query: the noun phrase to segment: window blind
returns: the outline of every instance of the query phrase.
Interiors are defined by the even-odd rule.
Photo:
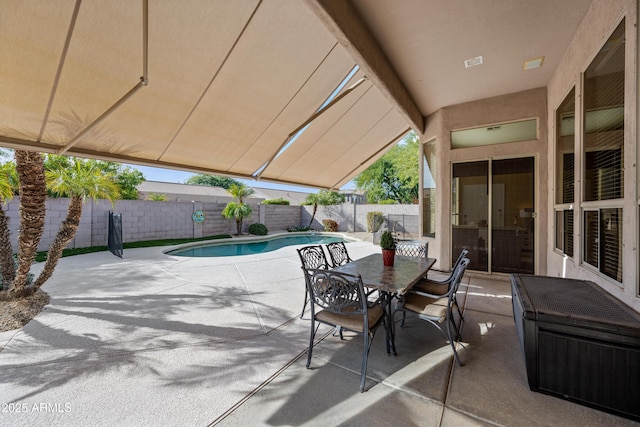
[[[622,209],[602,209],[600,225],[602,243],[601,262],[601,272],[606,275],[620,282],[622,281],[622,269],[620,256],[622,252]]]
[[[625,34],[625,24],[623,20],[585,71],[584,90],[584,117],[585,149],[585,201],[607,200],[621,198],[623,194],[624,122]]]

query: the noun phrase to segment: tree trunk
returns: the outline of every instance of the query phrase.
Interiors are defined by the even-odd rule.
[[[236,220],[237,230],[237,234],[238,236],[241,235],[242,229],[242,219],[238,219]]]
[[[8,219],[0,203],[0,269],[2,272],[2,281],[5,292],[15,277],[15,267],[12,254],[13,252],[10,241],[10,232],[8,226]]]
[[[311,226],[313,222],[317,211],[318,205],[317,203],[314,203],[313,207],[313,211],[312,215],[308,228],[311,228]]]
[[[75,237],[79,224],[82,212],[82,197],[75,196],[71,198],[65,220],[61,223],[60,228],[48,251],[47,257],[44,268],[34,283],[34,292],[42,286],[52,275],[65,247]]]
[[[36,290],[27,289],[27,281],[31,265],[35,258],[44,228],[46,212],[46,200],[47,196],[43,157],[40,153],[21,150],[15,150],[16,168],[19,179],[20,209],[20,234],[18,238],[18,268],[13,282],[9,288],[9,298],[14,298],[31,294]]]

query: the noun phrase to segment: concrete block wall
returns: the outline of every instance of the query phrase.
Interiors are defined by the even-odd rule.
[[[405,225],[408,233],[417,235],[419,226],[417,218],[419,217],[419,205],[415,204],[411,205],[360,205],[344,204],[340,205],[320,206],[319,205],[313,222],[310,228],[323,229],[322,219],[331,219],[337,222],[339,226],[338,230],[346,232],[367,232],[367,213],[374,211],[382,212],[385,217],[397,215],[403,215],[415,217],[411,219],[407,218]],[[313,211],[313,206],[301,206],[301,221],[303,226],[309,225]]]
[[[118,200],[113,207],[108,201],[102,200],[95,202],[90,202],[94,208],[90,227],[92,237],[91,246],[102,246],[107,245],[108,218],[109,211],[122,214],[122,235],[124,243],[139,241],[190,237],[194,237],[194,227],[192,218],[194,207],[192,203],[183,203],[129,200]]]
[[[236,233],[236,221],[223,218],[221,213],[227,203],[177,202],[163,202],[140,200],[119,200],[112,206],[107,200],[88,201],[84,204],[80,224],[76,236],[69,244],[68,248],[76,248],[107,245],[108,219],[109,211],[122,214],[123,242],[131,242],[149,240],[181,238],[194,238]],[[387,215],[418,215],[419,210],[418,205],[359,205],[346,204],[331,206],[319,206],[312,228],[323,229],[322,220],[328,218],[339,222],[339,231],[354,232],[366,231],[366,216],[368,211],[380,211]],[[282,230],[296,225],[307,226],[311,218],[312,206],[261,205],[251,202],[252,216],[243,220],[243,233],[247,233],[250,224],[261,221],[272,232]],[[57,234],[60,224],[66,216],[69,200],[65,198],[47,199],[45,229],[38,250],[47,250]],[[17,240],[19,233],[19,197],[1,206],[8,219],[13,249],[17,251]],[[205,221],[200,224],[193,223],[192,214],[198,210],[204,211]]]
[[[223,234],[230,234],[232,235],[237,233],[237,228],[235,220],[231,219],[227,219],[222,216],[222,213],[227,203],[202,203],[202,210],[205,215],[205,220],[202,224],[203,230],[203,236],[211,236]],[[243,220],[243,225],[242,227],[243,233],[247,233],[249,225],[255,222],[259,222],[260,208],[260,204],[248,202],[247,204],[251,207],[252,211],[251,216]]]
[[[47,250],[55,238],[61,223],[66,218],[69,201],[68,197],[58,199],[48,199],[45,206],[46,211],[44,231],[42,235],[38,250]],[[82,215],[80,220],[80,224],[75,238],[69,243],[68,247],[85,247],[92,246],[92,231],[91,233],[93,205],[89,202],[83,205]],[[11,236],[10,239],[14,252],[17,250],[17,242],[19,234],[20,225],[19,208],[19,198],[15,196],[12,200],[2,206],[2,208],[8,218],[8,223]]]
[[[260,205],[260,218],[259,222],[263,223],[269,231],[285,230],[288,228],[300,225],[301,219],[301,206],[279,205]]]

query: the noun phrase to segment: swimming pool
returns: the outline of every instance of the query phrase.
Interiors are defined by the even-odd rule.
[[[273,251],[287,246],[296,245],[326,244],[334,242],[348,242],[355,241],[338,235],[316,234],[298,234],[294,235],[278,235],[271,237],[266,236],[260,240],[242,241],[235,239],[230,241],[210,243],[176,249],[165,252],[167,255],[187,257],[220,257],[248,255]]]

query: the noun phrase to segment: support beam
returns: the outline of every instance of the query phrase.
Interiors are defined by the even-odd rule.
[[[424,130],[424,118],[412,97],[400,79],[389,61],[351,2],[346,0],[304,0],[309,8],[326,27],[332,33],[374,84],[397,110],[403,115],[409,124],[418,134],[422,134]]]

